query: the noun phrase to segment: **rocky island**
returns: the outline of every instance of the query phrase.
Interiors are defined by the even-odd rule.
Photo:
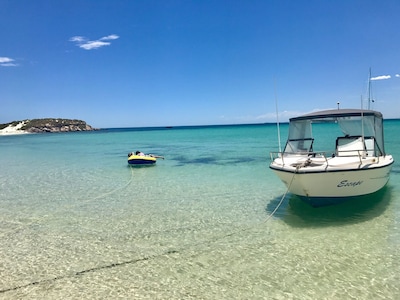
[[[96,129],[87,124],[85,121],[72,119],[48,118],[42,119],[36,119],[19,121],[15,121],[8,123],[4,124],[0,124],[0,135],[16,134],[27,133],[50,133],[65,132],[88,131],[92,131]]]

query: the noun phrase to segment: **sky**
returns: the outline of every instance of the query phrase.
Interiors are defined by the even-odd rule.
[[[0,123],[37,118],[63,118],[80,119],[97,128],[240,124],[286,121],[291,117],[316,110],[336,108],[339,101],[341,108],[369,108],[383,112],[384,118],[400,118],[400,1],[396,0],[261,0],[145,0],[0,0]],[[368,86],[370,69],[373,102],[368,103]]]

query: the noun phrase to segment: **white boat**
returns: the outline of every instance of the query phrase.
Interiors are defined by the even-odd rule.
[[[297,195],[303,200],[313,206],[322,206],[339,203],[354,197],[376,193],[388,183],[390,171],[394,161],[391,155],[386,154],[384,147],[383,118],[381,113],[373,110],[353,109],[337,109],[312,113],[290,119],[288,138],[283,152],[272,152],[270,167],[274,172],[286,185],[290,193]]]

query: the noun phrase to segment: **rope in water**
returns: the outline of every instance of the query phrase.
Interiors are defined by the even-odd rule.
[[[184,248],[179,250],[170,249],[161,253],[125,261],[110,264],[87,269],[68,274],[46,279],[40,280],[23,285],[16,286],[0,290],[0,294],[25,288],[30,286],[34,286],[42,283],[51,282],[67,278],[67,277],[84,275],[84,274],[97,271],[141,262],[150,260],[150,259],[178,253],[179,253],[185,250]],[[297,173],[298,167],[294,173],[285,193],[283,194],[279,203],[268,217],[264,220],[264,224],[271,219],[282,204],[286,196],[289,191],[295,176]],[[212,240],[204,241],[197,244],[197,245],[204,244],[209,244],[234,235],[244,231],[250,230],[253,226],[247,228],[230,233],[216,238]],[[131,184],[133,180],[133,171],[131,167],[131,177],[127,183],[123,186],[106,193],[100,195],[92,199],[93,200],[98,199],[122,189],[125,188]]]
[[[266,219],[264,222],[265,223],[270,219],[271,219],[276,212],[280,207],[283,202],[283,201],[286,197],[286,196],[290,189],[294,179],[295,175],[296,175],[299,168],[296,168],[296,172],[294,173],[288,186],[285,192],[282,196],[280,201],[273,211],[272,212]]]
[[[130,178],[126,184],[120,187],[114,189],[110,191],[96,196],[96,197],[88,199],[81,201],[74,205],[70,204],[65,207],[70,208],[75,206],[80,205],[83,203],[87,203],[96,200],[100,199],[108,195],[110,195],[117,192],[117,191],[122,190],[129,186],[132,183],[133,179],[133,169],[134,168],[130,167],[131,171],[131,175]],[[27,226],[29,226],[37,224],[42,220],[38,218],[35,221],[28,223],[17,222],[15,221],[11,223],[14,224],[18,226],[18,227],[7,231],[3,231],[0,233],[0,237],[3,237],[13,232],[14,232],[18,231]]]
[[[101,194],[89,200],[90,201],[100,199],[106,196],[114,193],[120,190],[122,190],[129,186],[132,183],[133,179],[133,169],[134,168],[130,167],[131,171],[131,176],[128,182],[124,185],[108,192]]]
[[[98,195],[92,198],[91,198],[84,200],[80,200],[75,204],[71,204],[64,207],[70,208],[74,207],[87,203],[91,202],[95,200],[101,199],[107,196],[115,193],[128,187],[132,182],[134,177],[133,169],[132,167],[128,167],[131,169],[131,175],[127,183],[122,186],[116,188],[112,190]]]

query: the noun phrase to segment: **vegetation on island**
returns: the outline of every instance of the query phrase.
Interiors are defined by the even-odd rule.
[[[21,122],[17,121],[13,121],[13,122],[2,124],[0,124],[0,130],[1,130],[11,125],[12,126],[16,126]]]
[[[0,124],[0,130],[1,130],[10,126],[14,127],[22,123],[23,125],[17,130],[21,131],[25,131],[31,133],[57,132],[85,131],[89,131],[96,130],[85,122],[85,121],[73,119],[49,118],[44,118],[42,119],[35,119],[29,120],[15,121],[8,123],[4,124]]]

